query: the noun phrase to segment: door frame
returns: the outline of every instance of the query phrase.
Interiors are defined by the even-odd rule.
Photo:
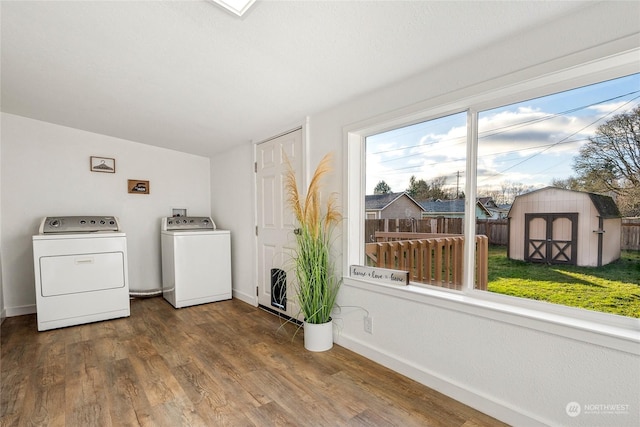
[[[287,130],[272,136],[252,142],[253,146],[253,163],[251,167],[254,169],[253,190],[254,250],[253,287],[253,306],[259,307],[259,298],[257,293],[259,290],[259,279],[260,275],[258,258],[259,254],[258,239],[257,231],[259,222],[258,217],[258,210],[259,206],[258,201],[257,166],[258,145],[265,143],[297,130],[301,130],[302,136],[301,150],[302,160],[302,170],[300,175],[303,181],[302,186],[304,189],[308,185],[309,179],[308,173],[309,173],[308,145],[309,137],[309,118],[307,115],[301,125],[294,126]]]

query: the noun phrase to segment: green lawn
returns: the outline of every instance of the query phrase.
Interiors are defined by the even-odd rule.
[[[537,264],[507,259],[505,246],[490,246],[489,253],[488,291],[592,310],[640,318],[640,251],[622,251],[621,258],[617,261],[600,268]]]

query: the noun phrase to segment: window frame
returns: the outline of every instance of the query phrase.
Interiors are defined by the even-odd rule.
[[[537,66],[452,93],[433,98],[399,110],[346,126],[343,131],[344,151],[344,205],[346,210],[343,234],[343,271],[348,273],[350,265],[364,263],[365,175],[365,138],[371,135],[464,111],[467,112],[467,146],[465,194],[476,194],[477,182],[478,112],[530,99],[540,97],[640,72],[640,47],[573,66],[566,65],[570,57]],[[472,239],[466,238],[464,249],[463,286],[462,291],[450,292],[435,287],[411,284],[405,287],[397,287],[344,276],[344,284],[422,303],[447,307],[459,311],[491,318],[573,338],[579,337],[584,340],[640,355],[640,319],[633,318],[504,295],[473,289],[475,248]],[[465,200],[465,236],[475,236],[475,217],[473,197]],[[548,69],[559,70],[552,72],[543,71]]]

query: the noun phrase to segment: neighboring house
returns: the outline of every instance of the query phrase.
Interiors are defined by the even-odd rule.
[[[516,197],[509,212],[509,233],[508,256],[513,259],[552,264],[569,264],[581,266],[602,266],[619,259],[621,252],[621,216],[617,206],[611,197],[599,194],[569,190],[552,187],[546,187]]]
[[[430,217],[463,218],[465,209],[465,199],[457,199],[453,200],[441,200],[421,202],[420,204],[424,210],[421,217]],[[479,219],[486,219],[491,218],[491,212],[479,201],[476,202],[475,216]]]
[[[509,210],[511,209],[511,204],[499,204],[496,213],[498,214],[498,218],[495,219],[507,219],[508,217]]]
[[[384,219],[411,218],[420,219],[423,209],[419,203],[417,202],[405,192],[400,193],[395,193],[368,195],[365,196],[365,201],[366,219]]]
[[[480,197],[476,200],[484,206],[491,215],[489,219],[506,219],[508,215],[508,212],[510,208],[510,205],[497,205],[492,197]]]

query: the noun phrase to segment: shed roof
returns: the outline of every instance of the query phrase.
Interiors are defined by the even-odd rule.
[[[569,192],[585,194],[589,197],[597,211],[599,216],[603,218],[619,218],[622,216],[617,205],[611,196],[595,193],[567,189],[549,186],[516,196],[511,208],[516,205],[518,198],[529,195],[529,194],[551,190],[557,190]]]
[[[603,218],[617,218],[622,216],[617,205],[612,197],[604,195],[593,193],[588,193],[590,198],[591,199],[599,214]]]

